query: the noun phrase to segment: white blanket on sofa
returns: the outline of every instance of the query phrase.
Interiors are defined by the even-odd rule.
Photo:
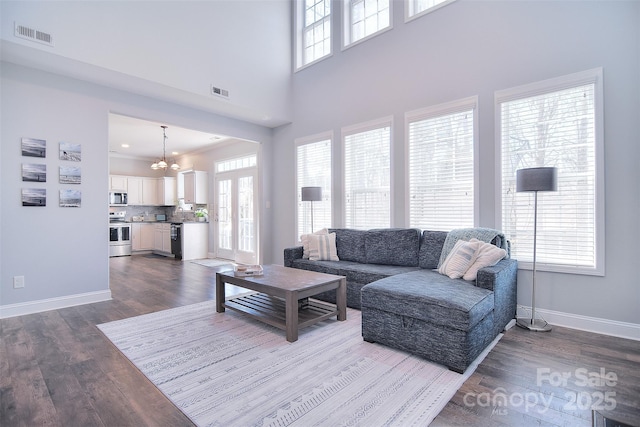
[[[455,245],[458,240],[463,240],[468,241],[474,238],[484,242],[490,243],[497,237],[496,245],[499,247],[508,251],[507,246],[507,242],[504,234],[497,230],[488,228],[465,228],[461,229],[456,229],[452,230],[447,234],[440,257],[438,266],[441,266],[451,250]]]

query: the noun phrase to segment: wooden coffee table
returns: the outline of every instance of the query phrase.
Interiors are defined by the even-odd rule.
[[[315,272],[276,265],[265,265],[261,276],[235,277],[233,271],[216,272],[216,311],[222,313],[227,308],[247,314],[252,317],[286,331],[286,341],[295,342],[298,338],[298,329],[305,327],[335,316],[340,321],[346,320],[346,277]],[[258,293],[225,300],[225,283],[231,284],[258,292]],[[336,305],[308,298],[322,292],[336,289]]]

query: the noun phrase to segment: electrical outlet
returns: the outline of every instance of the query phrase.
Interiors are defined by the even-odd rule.
[[[23,288],[25,287],[25,277],[23,276],[14,276],[13,279],[13,285],[14,289]]]

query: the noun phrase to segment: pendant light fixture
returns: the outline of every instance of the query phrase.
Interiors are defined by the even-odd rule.
[[[166,141],[167,137],[166,132],[167,125],[160,125],[163,130],[163,155],[161,160],[153,163],[150,167],[154,170],[161,169],[165,169],[169,166],[166,160]],[[174,161],[171,166],[171,170],[177,170],[181,167]]]

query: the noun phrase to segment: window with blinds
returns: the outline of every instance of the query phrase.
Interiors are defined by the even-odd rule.
[[[533,257],[534,193],[516,193],[516,171],[523,168],[540,167],[556,167],[558,171],[558,192],[538,192],[537,237],[537,267],[542,270],[577,272],[585,274],[603,274],[603,190],[601,124],[601,89],[602,79],[601,70],[594,70],[520,90],[516,89],[497,94],[502,162],[502,228],[512,244],[512,256],[522,262],[531,262]]]
[[[332,189],[331,185],[332,175],[332,169],[331,165],[332,159],[332,143],[330,134],[315,139],[298,141],[296,149],[297,211],[297,236],[315,231],[332,226],[331,216],[332,210]],[[317,202],[301,201],[301,187],[322,187],[322,201]],[[311,230],[311,216],[313,212],[313,230]]]
[[[474,98],[454,104],[411,113],[406,115],[408,142],[409,188],[409,223],[411,227],[424,229],[448,231],[455,228],[474,227],[475,200],[474,157],[475,128],[474,111],[477,102]]]
[[[384,30],[391,27],[391,13],[390,0],[350,0],[344,2],[344,11],[345,21],[344,25],[345,33],[344,45],[348,46]]]
[[[346,228],[366,229],[390,227],[391,222],[390,189],[390,173],[391,119],[371,125],[366,125],[343,132],[344,146],[344,180],[345,202],[345,224]]]

